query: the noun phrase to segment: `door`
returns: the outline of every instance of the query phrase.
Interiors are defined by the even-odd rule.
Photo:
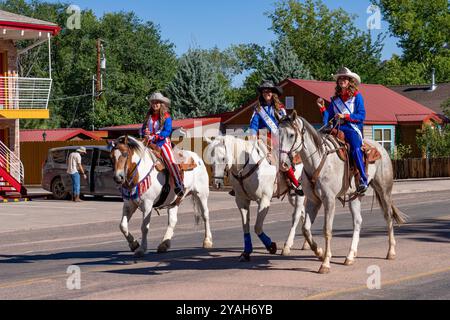
[[[110,153],[104,150],[99,150],[98,162],[94,170],[95,188],[95,193],[100,195],[119,195],[120,193],[113,179],[114,175],[114,171],[112,163],[110,156]]]
[[[85,173],[88,179],[84,179],[82,175],[80,181],[80,190],[81,194],[89,194],[90,192],[90,182],[91,176],[90,178],[91,167],[93,156],[93,151],[95,151],[91,148],[86,148],[87,153],[81,155],[81,162]]]

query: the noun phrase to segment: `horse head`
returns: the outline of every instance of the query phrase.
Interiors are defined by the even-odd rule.
[[[291,115],[287,115],[281,118],[279,122],[279,144],[280,152],[279,161],[280,167],[282,171],[286,171],[290,169],[293,164],[293,155],[295,152],[299,152],[303,145],[303,136],[301,133],[303,130],[303,122],[294,109],[294,111]]]
[[[212,172],[213,184],[216,189],[221,189],[224,185],[224,180],[227,175],[231,165],[230,161],[231,161],[230,157],[228,154],[226,144],[226,140],[225,136],[217,136],[214,141],[208,138],[206,138],[207,143],[209,144],[207,150],[206,159],[211,167]]]
[[[137,174],[133,173],[137,171],[137,164],[139,160],[137,157],[139,157],[139,153],[142,149],[141,143],[137,140],[127,135],[118,138],[110,144],[111,151],[110,154],[112,161],[114,169],[114,181],[117,183],[122,185],[126,183],[133,184],[134,180],[138,180],[139,178]]]

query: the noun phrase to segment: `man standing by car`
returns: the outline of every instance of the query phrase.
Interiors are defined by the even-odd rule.
[[[72,183],[72,200],[75,202],[81,202],[80,195],[80,172],[85,180],[87,177],[82,166],[81,159],[81,154],[86,154],[86,147],[80,147],[74,152],[69,155],[67,162],[67,173],[71,175]]]

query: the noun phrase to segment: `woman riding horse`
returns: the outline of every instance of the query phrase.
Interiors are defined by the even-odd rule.
[[[282,89],[276,86],[270,81],[264,81],[258,88],[259,95],[258,102],[251,119],[249,128],[251,136],[256,137],[260,129],[268,129],[268,140],[273,144],[277,143],[272,139],[278,137],[278,128],[279,122],[275,114],[277,114],[278,118],[283,118],[286,114],[286,110],[283,104],[280,102],[279,98],[282,94]],[[295,176],[294,169],[291,165],[291,168],[285,173],[291,182],[295,187],[295,193],[301,196],[304,195],[299,182]]]
[[[317,102],[320,109],[323,115],[323,121],[324,125],[328,124],[330,119],[333,119],[335,125],[339,124],[339,130],[344,132],[346,141],[350,143],[350,152],[360,173],[360,179],[357,191],[359,194],[363,194],[367,191],[368,185],[368,181],[365,169],[363,153],[361,149],[363,142],[363,123],[366,115],[363,98],[360,92],[358,92],[358,86],[361,82],[359,75],[350,71],[349,69],[344,67],[333,76],[336,80],[335,96],[330,99],[331,103],[326,109],[323,101],[320,97]]]
[[[184,187],[182,178],[178,166],[175,162],[175,158],[172,150],[170,137],[172,132],[172,119],[169,113],[170,100],[157,91],[156,93],[152,94],[148,100],[150,104],[150,108],[147,114],[141,130],[141,136],[145,136],[146,143],[152,143],[158,147],[165,162],[175,183],[175,190],[174,190],[178,197],[183,197],[184,193]]]

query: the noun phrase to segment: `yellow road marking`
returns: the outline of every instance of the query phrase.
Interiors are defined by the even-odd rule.
[[[450,267],[446,267],[448,268],[439,269],[428,272],[420,273],[408,276],[403,277],[398,279],[386,281],[381,283],[381,287],[383,288],[386,286],[394,285],[406,281],[414,280],[420,278],[450,271]],[[368,290],[367,286],[359,286],[357,287],[328,291],[306,297],[305,300],[317,300],[326,298],[340,294],[346,293],[350,293],[359,291],[364,290]]]

